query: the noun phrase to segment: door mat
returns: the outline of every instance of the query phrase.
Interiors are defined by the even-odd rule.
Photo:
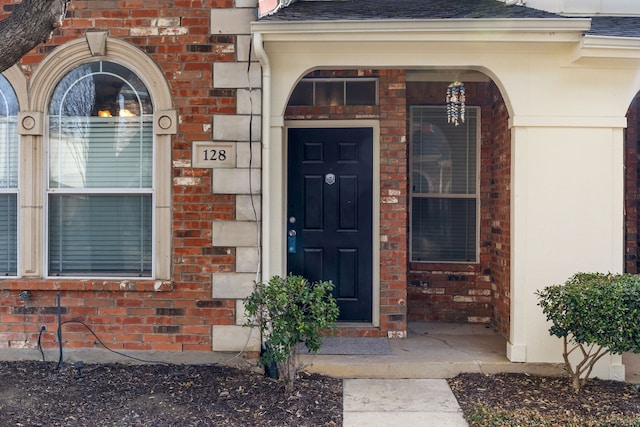
[[[387,338],[373,338],[351,337],[324,337],[322,345],[317,354],[322,355],[388,355],[392,353]],[[305,354],[309,352],[304,345],[300,343],[298,350],[300,354]]]

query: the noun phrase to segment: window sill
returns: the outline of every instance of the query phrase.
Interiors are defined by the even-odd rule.
[[[173,282],[166,280],[135,280],[123,279],[119,280],[81,279],[35,279],[15,278],[13,279],[0,280],[0,290],[10,290],[55,291],[93,291],[116,292],[168,292],[172,291],[174,287]]]

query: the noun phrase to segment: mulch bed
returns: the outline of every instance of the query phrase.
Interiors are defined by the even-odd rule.
[[[56,363],[23,361],[19,362],[0,362],[0,426],[121,426],[335,426],[342,426],[342,380],[317,375],[301,374],[291,393],[286,393],[282,383],[254,371],[215,365],[161,365],[89,364],[80,369],[64,363],[58,370]],[[546,377],[522,374],[459,374],[448,381],[466,416],[480,404],[486,409],[520,414],[520,418],[538,418],[551,421],[545,424],[499,424],[494,425],[610,425],[584,422],[618,415],[633,420],[640,420],[640,394],[633,384],[592,379],[580,393],[574,393],[569,377]],[[470,425],[484,425],[470,421]]]
[[[0,362],[0,425],[5,426],[120,426],[338,426],[342,424],[342,380],[302,373],[291,393],[285,393],[282,383],[255,372],[214,365],[128,365],[114,364],[86,365],[79,370],[70,365],[63,365],[57,370],[57,364],[32,361]]]
[[[627,383],[607,380],[591,379],[577,394],[574,390],[569,377],[550,377],[511,373],[488,375],[474,373],[472,374],[461,374],[449,380],[452,390],[465,414],[479,404],[496,411],[503,410],[515,413],[521,412],[538,415],[544,420],[555,420],[552,425],[569,425],[569,420],[578,420],[576,425],[591,425],[586,422],[613,416],[619,416],[638,420],[640,416],[640,393],[635,385]]]

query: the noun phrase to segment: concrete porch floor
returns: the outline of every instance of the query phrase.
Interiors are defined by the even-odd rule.
[[[305,354],[300,356],[305,371],[343,378],[384,378],[388,379],[411,378],[418,379],[441,378],[449,378],[463,372],[497,373],[502,372],[521,372],[544,375],[564,375],[563,364],[539,363],[511,363],[506,356],[506,339],[486,325],[419,322],[409,322],[407,338],[390,340],[391,355],[311,355]],[[626,368],[626,381],[640,384],[640,355],[626,353],[622,358]]]

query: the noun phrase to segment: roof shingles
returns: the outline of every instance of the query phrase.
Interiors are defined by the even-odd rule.
[[[566,18],[564,16],[523,6],[508,6],[496,0],[334,0],[299,0],[271,15],[261,18],[260,22],[335,21],[395,20],[458,19],[533,19]],[[626,37],[640,38],[640,17],[617,17],[597,16],[592,18],[592,27],[586,34],[597,36]]]
[[[586,33],[589,35],[604,36],[619,37],[627,37],[640,38],[640,17],[627,17],[605,16],[592,17],[591,29]]]
[[[402,19],[451,19],[474,18],[558,18],[562,16],[522,6],[508,6],[495,0],[348,0],[298,0],[289,6],[281,9],[275,14],[262,18],[263,21],[307,21],[330,20],[379,20]]]

